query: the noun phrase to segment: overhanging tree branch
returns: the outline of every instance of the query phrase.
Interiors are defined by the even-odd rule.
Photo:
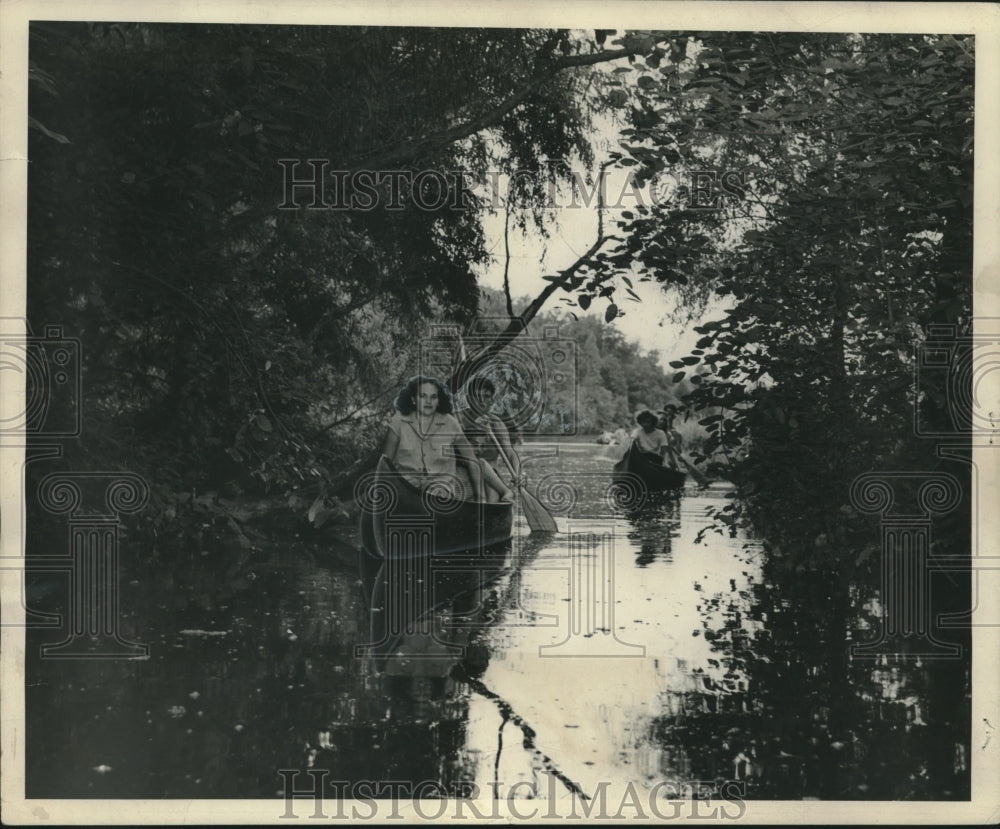
[[[584,254],[577,259],[573,264],[555,276],[545,277],[549,283],[520,314],[512,318],[507,326],[488,346],[459,363],[452,375],[451,382],[453,388],[461,378],[466,366],[473,360],[480,363],[501,352],[523,332],[555,291],[567,286],[580,269],[586,265],[597,252],[611,237],[599,237]]]
[[[474,360],[480,363],[500,353],[524,331],[554,292],[567,287],[582,268],[589,264],[594,256],[604,244],[615,237],[604,235],[604,198],[602,182],[606,169],[613,163],[608,161],[601,164],[597,189],[598,197],[597,213],[598,217],[598,229],[596,241],[574,263],[554,276],[542,277],[549,283],[525,308],[519,315],[513,316],[504,330],[499,333],[489,345],[474,354],[468,355],[455,367],[449,383],[454,388],[462,379],[467,366]]]
[[[505,257],[503,282],[506,308],[509,317],[513,318],[514,314],[509,279],[509,270],[511,255],[509,241],[509,237],[511,210],[511,203],[509,197],[505,202],[505,213],[504,236]]]
[[[614,61],[648,51],[657,41],[647,38],[634,38],[629,46],[614,50],[607,50],[589,54],[564,56],[546,63],[543,68],[518,91],[489,111],[456,126],[374,155],[352,166],[354,170],[380,168],[412,159],[424,151],[443,146],[471,136],[483,130],[497,125],[542,86],[564,70]]]

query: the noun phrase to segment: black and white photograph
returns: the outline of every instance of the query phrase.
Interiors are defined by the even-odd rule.
[[[1000,9],[993,4],[656,2],[570,3],[71,3],[15,1],[0,7],[0,395],[3,820],[14,825],[339,822],[644,823],[993,823],[999,818],[1000,548],[994,515],[1000,483],[1000,194],[995,146],[1000,126]]]

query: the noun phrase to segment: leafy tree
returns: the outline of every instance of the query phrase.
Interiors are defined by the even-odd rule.
[[[615,296],[615,275],[625,269],[644,278],[732,298],[732,310],[701,328],[703,337],[691,356],[675,362],[676,376],[697,386],[688,401],[703,410],[722,405],[726,411],[702,420],[711,435],[705,447],[745,489],[755,522],[774,536],[811,540],[844,529],[837,507],[845,504],[851,479],[878,463],[893,468],[935,464],[926,447],[903,438],[913,430],[913,346],[931,322],[968,323],[971,313],[972,39],[949,36],[916,36],[695,33],[675,39],[686,59],[661,64],[648,60],[630,76],[630,119],[623,160],[645,182],[668,170],[689,181],[698,169],[737,172],[745,186],[744,199],[719,198],[715,211],[700,210],[693,185],[666,203],[641,206],[620,226],[626,240],[592,276],[591,285]]]
[[[82,341],[87,438],[69,448],[80,465],[121,463],[150,476],[161,499],[223,487],[228,494],[313,492],[358,465],[362,447],[371,446],[392,390],[415,367],[419,340],[433,319],[468,319],[477,308],[474,268],[488,257],[476,201],[459,210],[462,182],[446,175],[446,205],[432,211],[413,207],[417,195],[402,184],[400,210],[309,209],[312,193],[299,187],[290,194],[304,209],[278,209],[288,198],[281,159],[329,159],[329,170],[465,171],[474,181],[496,166],[537,169],[546,157],[589,156],[587,66],[626,54],[570,39],[566,31],[192,25],[35,23],[31,30],[29,258],[29,320],[35,329],[58,323]],[[346,187],[344,200],[364,195],[358,188]],[[292,174],[308,178],[306,164]]]
[[[644,351],[636,343],[628,341],[620,329],[592,316],[579,317],[553,309],[539,311],[528,328],[529,335],[541,331],[547,326],[558,327],[560,336],[573,342],[576,352],[577,373],[572,394],[565,397],[555,395],[547,402],[550,407],[565,405],[579,434],[590,435],[620,427],[634,427],[634,412],[641,406],[657,407],[680,398],[681,392],[661,365],[657,353]],[[503,298],[496,292],[483,290],[482,310],[491,322],[490,329],[496,333],[502,331],[506,323]],[[525,305],[529,300],[519,297],[518,304]]]

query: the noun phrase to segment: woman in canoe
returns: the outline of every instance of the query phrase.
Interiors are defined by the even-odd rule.
[[[495,394],[495,385],[488,377],[476,376],[466,385],[466,394],[469,405],[459,415],[461,424],[474,453],[481,462],[485,495],[488,502],[513,500],[513,491],[498,475],[493,465],[511,463],[511,472],[514,482],[520,481],[520,460],[513,448],[509,433],[503,420],[490,412]]]
[[[443,383],[435,378],[418,375],[411,378],[398,393],[394,404],[396,412],[390,421],[381,452],[414,485],[424,488],[432,484],[444,484],[454,490],[458,482],[456,460],[467,470],[474,500],[483,501],[483,477],[480,463],[475,456],[453,411],[452,397]],[[455,492],[456,496],[463,497],[463,492]]]
[[[667,434],[657,427],[658,416],[648,409],[642,409],[635,415],[635,420],[638,426],[632,433],[632,440],[646,460],[656,465],[663,465],[663,460],[669,450],[669,440]]]

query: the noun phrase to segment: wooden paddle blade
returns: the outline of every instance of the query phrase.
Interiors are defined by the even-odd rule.
[[[706,476],[685,458],[681,455],[678,454],[678,456],[691,475],[694,477],[699,486],[703,487],[707,486],[710,481]]]
[[[558,526],[549,511],[523,486],[519,488],[520,503],[531,532],[558,532]]]

